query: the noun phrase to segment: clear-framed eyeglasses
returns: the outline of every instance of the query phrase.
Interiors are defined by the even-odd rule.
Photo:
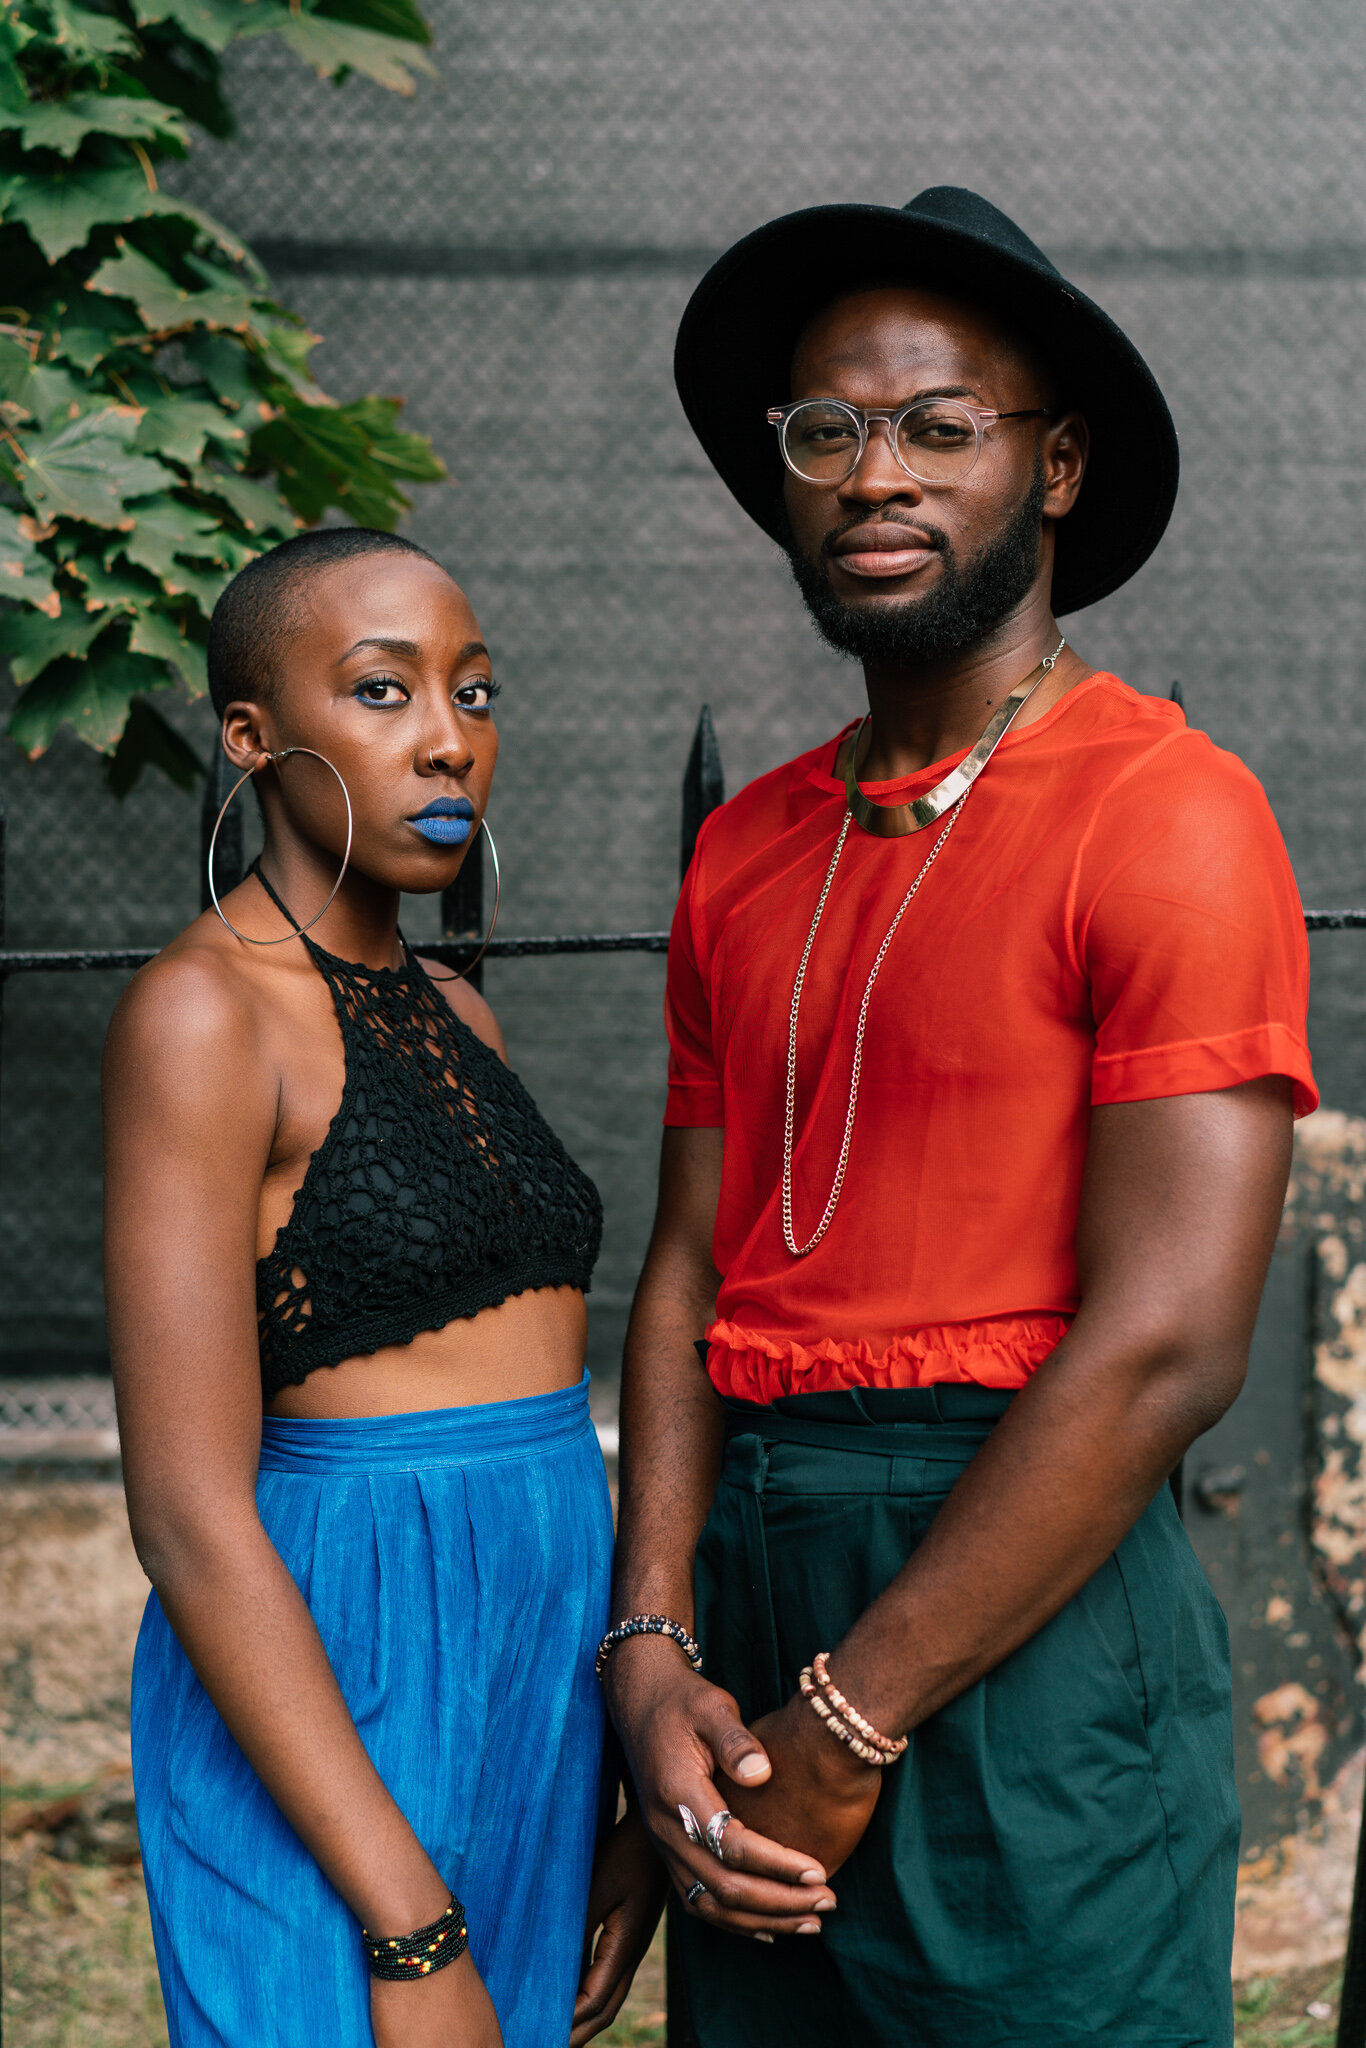
[[[1032,408],[1006,412],[972,405],[958,399],[930,398],[914,401],[899,409],[857,407],[840,400],[812,398],[768,409],[766,419],[777,429],[784,463],[800,479],[826,485],[839,484],[852,474],[862,459],[874,422],[884,423],[892,450],[902,468],[916,481],[930,485],[956,484],[972,470],[979,456],[986,431],[998,421],[1055,416],[1048,408]]]

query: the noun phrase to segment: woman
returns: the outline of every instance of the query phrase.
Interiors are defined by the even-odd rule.
[[[586,1401],[584,1295],[601,1230],[598,1198],[509,1070],[496,1018],[472,987],[409,954],[396,927],[400,894],[448,887],[482,821],[498,752],[490,658],[466,598],[431,556],[393,536],[354,529],[302,535],[256,560],[223,593],[210,629],[210,682],[228,756],[253,780],[266,827],[263,854],[245,880],[135,978],[114,1015],[105,1056],[107,1292],[130,1521],[152,1587],[133,1671],[133,1753],[143,1853],[172,2042],[178,2047],[542,2048],[586,2041],[616,2013],[659,1910],[659,1884],[634,1817],[607,1836],[588,1899],[600,1807],[601,1712],[592,1663],[606,1620],[611,1531],[607,1488]]]

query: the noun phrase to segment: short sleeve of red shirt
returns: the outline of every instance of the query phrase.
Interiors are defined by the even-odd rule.
[[[699,963],[698,896],[700,892],[706,828],[705,822],[677,902],[670,935],[665,1004],[665,1018],[669,1045],[668,1092],[665,1126],[718,1128],[724,1124],[723,1091],[713,1048],[710,996]]]
[[[1090,988],[1095,1031],[1092,1104],[1118,1103],[1224,1089],[1269,1074],[1292,1079],[1297,1116],[1317,1105],[1304,1027],[1308,984],[1308,950],[1300,902],[1283,841],[1260,785],[1236,758],[1215,748],[1203,734],[1181,729],[1134,764],[1105,794],[1077,851],[1070,922],[1078,964]]]

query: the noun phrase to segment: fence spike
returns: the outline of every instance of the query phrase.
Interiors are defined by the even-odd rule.
[[[687,874],[701,826],[706,817],[724,801],[724,774],[719,747],[708,703],[701,708],[683,780],[682,803],[680,880]]]

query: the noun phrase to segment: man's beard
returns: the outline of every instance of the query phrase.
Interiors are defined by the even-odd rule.
[[[793,575],[819,633],[836,651],[862,661],[939,659],[979,644],[1022,603],[1038,575],[1045,482],[1041,463],[1025,498],[1000,532],[973,559],[961,564],[946,536],[937,536],[943,564],[938,582],[925,596],[893,602],[854,604],[836,595],[828,581],[825,558],[810,560],[789,543],[787,551]]]

